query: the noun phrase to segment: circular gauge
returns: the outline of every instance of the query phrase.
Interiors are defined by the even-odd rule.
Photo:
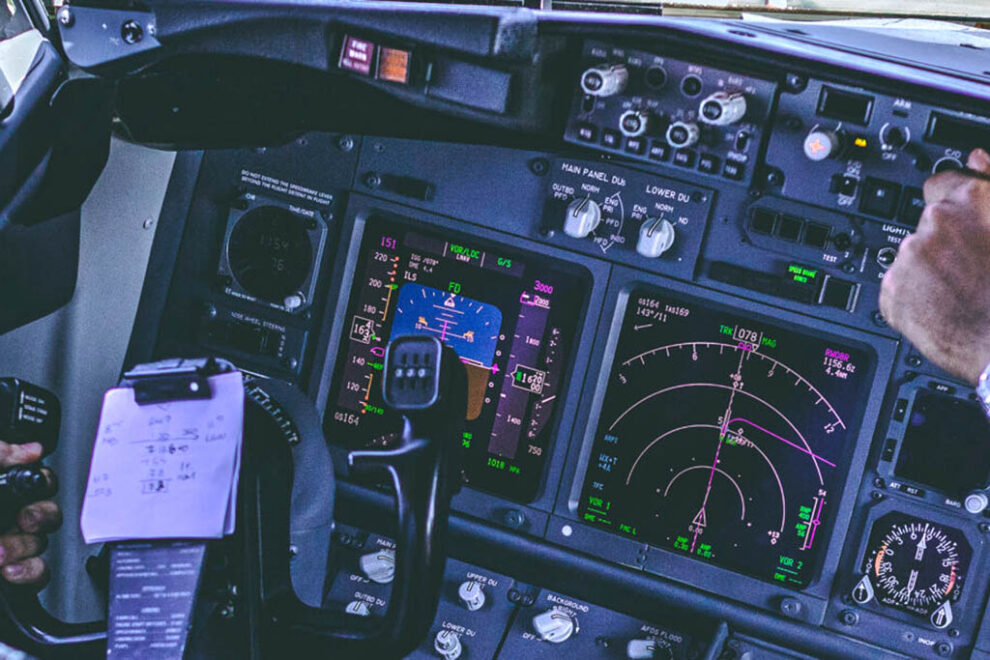
[[[940,628],[947,626],[952,617],[950,603],[956,602],[961,595],[972,554],[972,549],[961,531],[909,515],[893,512],[878,519],[873,525],[862,569],[870,583],[858,585],[857,589],[870,590],[881,604],[918,615],[930,617],[933,624]]]
[[[227,248],[228,261],[233,278],[246,293],[263,300],[282,304],[285,298],[297,292],[304,285],[312,266],[312,245],[306,227],[306,220],[276,206],[262,206],[253,209],[239,219],[231,232]]]

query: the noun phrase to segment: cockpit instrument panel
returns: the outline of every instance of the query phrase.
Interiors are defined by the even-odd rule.
[[[385,411],[379,392],[384,351],[391,337],[406,334],[431,334],[457,350],[468,372],[467,426],[462,438],[464,478],[472,485],[521,502],[535,498],[549,451],[555,410],[559,407],[577,319],[581,315],[589,286],[580,270],[510,251],[472,239],[420,231],[398,222],[372,218],[365,230],[348,309],[345,331],[325,423],[330,437],[343,438],[349,447],[388,446],[400,429],[400,420]]]
[[[664,549],[797,590],[807,587],[818,571],[873,377],[877,357],[869,347],[809,330],[785,326],[654,289],[639,288],[629,294],[580,501],[579,514],[584,521]]]

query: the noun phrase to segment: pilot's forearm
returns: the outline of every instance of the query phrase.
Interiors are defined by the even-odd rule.
[[[888,322],[934,363],[974,385],[990,361],[990,207],[990,181],[958,172],[947,172],[931,178],[925,186],[926,209],[919,224],[917,232],[902,242],[897,260],[884,278],[880,298],[881,310]],[[968,166],[974,171],[990,175],[990,155],[980,149],[970,155]]]

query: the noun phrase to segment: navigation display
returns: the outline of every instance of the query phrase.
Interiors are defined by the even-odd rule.
[[[558,406],[574,336],[587,294],[587,282],[577,269],[557,269],[548,258],[512,253],[474,239],[435,235],[394,222],[372,218],[364,234],[325,425],[329,437],[352,448],[389,446],[398,436],[402,422],[383,408],[380,391],[383,356],[390,337],[406,334],[432,334],[457,351],[468,372],[467,426],[462,438],[464,479],[471,485],[519,501],[530,501],[536,497],[549,448],[551,425]]]
[[[876,358],[871,349],[786,326],[757,321],[740,314],[659,291],[643,289],[630,293],[583,487],[578,513],[584,521],[652,545],[795,589],[805,588],[816,573],[872,378]]]

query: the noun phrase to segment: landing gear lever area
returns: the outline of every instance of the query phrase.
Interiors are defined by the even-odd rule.
[[[433,337],[399,337],[389,344],[384,361],[383,400],[405,419],[401,441],[387,451],[352,451],[347,460],[353,471],[385,471],[391,478],[398,513],[393,590],[384,618],[374,619],[319,608],[323,584],[305,584],[316,575],[325,575],[332,522],[333,468],[314,405],[296,388],[276,381],[248,379],[237,528],[234,536],[210,544],[208,566],[222,565],[223,580],[238,587],[227,593],[236,595],[223,608],[210,587],[216,580],[209,567],[199,590],[192,631],[183,657],[274,657],[288,653],[293,657],[311,657],[332,650],[336,657],[401,657],[409,654],[430,631],[443,583],[448,512],[457,477],[455,438],[459,437],[466,414],[467,375],[457,353]],[[105,623],[67,624],[49,615],[35,597],[3,586],[0,606],[20,634],[4,634],[4,640],[46,657],[73,655],[104,656]]]

